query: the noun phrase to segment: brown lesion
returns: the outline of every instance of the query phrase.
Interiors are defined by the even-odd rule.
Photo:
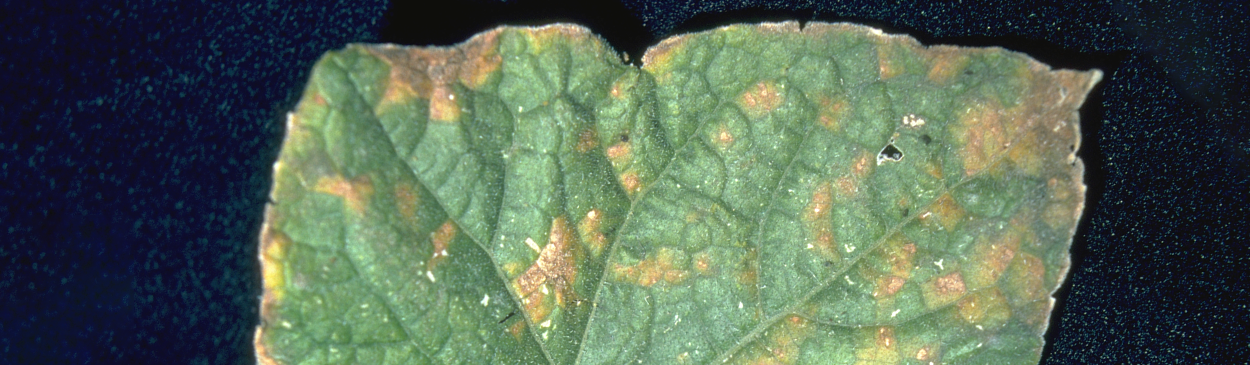
[[[955,47],[941,46],[927,48],[928,60],[930,68],[927,74],[927,78],[931,81],[940,85],[947,85],[960,73],[966,68],[969,61],[967,54],[967,50],[962,50]]]
[[[968,285],[974,289],[986,287],[994,284],[1005,271],[1020,248],[1023,227],[1013,226],[1013,227],[993,237],[979,237],[974,244],[967,266],[969,274]]]
[[[496,29],[476,36],[464,43],[451,47],[409,47],[383,46],[365,47],[368,51],[390,66],[387,85],[379,107],[397,103],[406,103],[414,97],[429,100],[429,120],[454,123],[460,118],[461,112],[454,85],[459,84],[471,90],[479,90],[499,68],[502,60],[497,51],[497,38],[502,29]]]
[[[574,234],[570,231],[564,215],[553,219],[550,230],[548,244],[542,248],[536,261],[532,264],[519,276],[514,279],[512,285],[517,296],[523,299],[526,314],[533,323],[541,323],[554,309],[553,305],[563,307],[567,303],[576,299],[574,284],[578,273],[575,260],[576,254],[575,250],[576,244]]]
[[[672,284],[680,284],[690,275],[685,268],[685,262],[677,250],[666,247],[661,247],[647,258],[633,265],[623,265],[619,263],[614,263],[611,270],[614,279],[621,282],[629,282],[648,287],[661,283]]]
[[[576,150],[581,153],[586,153],[591,151],[598,147],[599,141],[597,133],[595,129],[593,127],[582,130],[578,135],[578,141],[575,147]]]
[[[833,221],[830,216],[833,205],[833,185],[828,182],[823,182],[817,186],[803,212],[803,222],[808,232],[808,248],[825,260],[832,263],[840,262],[841,258],[840,254],[835,247]]]
[[[1010,143],[1007,121],[1013,116],[1008,116],[997,101],[990,100],[970,106],[958,116],[958,131],[957,136],[961,143],[960,154],[963,158],[965,172],[968,177],[989,167],[994,161],[995,157],[1004,152]]]
[[[578,232],[580,241],[586,248],[590,257],[598,257],[604,250],[607,244],[607,238],[603,230],[604,212],[599,209],[590,209],[585,216],[578,224]]]
[[[736,363],[755,364],[796,364],[802,355],[802,344],[813,334],[814,328],[808,319],[792,315],[778,322],[759,341],[757,346],[752,346],[752,351],[745,353],[741,359],[737,359]]]
[[[368,175],[360,175],[350,179],[346,179],[339,174],[320,177],[314,185],[313,190],[317,192],[333,195],[342,198],[347,208],[354,213],[362,216],[374,191],[372,182]]]
[[[960,223],[968,218],[966,211],[957,203],[949,193],[944,193],[929,206],[928,210],[919,216],[922,222],[929,224],[937,223],[942,229],[953,229]]]
[[[457,233],[457,229],[455,225],[451,220],[447,220],[436,230],[430,233],[430,238],[433,248],[433,252],[427,264],[427,269],[431,271],[435,270],[439,263],[440,263],[448,257],[447,249]]]
[[[783,101],[782,86],[771,80],[763,80],[748,88],[739,98],[739,103],[747,114],[752,117],[760,117],[774,110],[780,106]]]
[[[927,308],[932,309],[950,303],[964,295],[967,291],[965,283],[962,275],[958,270],[950,273],[934,278],[927,282],[922,287],[922,292]]]

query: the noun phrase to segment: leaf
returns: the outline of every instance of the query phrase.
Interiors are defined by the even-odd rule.
[[[920,46],[915,40],[852,24],[788,23],[734,26],[671,38],[648,51],[641,70],[627,65],[600,39],[579,26],[500,27],[453,48],[353,45],[319,60],[298,108],[289,117],[261,239],[265,292],[255,348],[265,364],[583,363],[1036,363],[1057,288],[1067,273],[1070,242],[1084,203],[1077,110],[1101,72],[1057,71],[1010,50]]]

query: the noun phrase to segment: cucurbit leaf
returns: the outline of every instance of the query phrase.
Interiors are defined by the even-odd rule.
[[[732,26],[667,39],[645,53],[641,69],[624,64],[602,40],[579,26],[500,27],[452,48],[351,45],[319,60],[297,109],[290,114],[260,241],[265,293],[255,343],[261,364],[584,363],[1036,363],[1057,289],[1067,273],[1071,240],[1084,203],[1077,110],[1102,73],[1051,69],[1023,55],[1005,50],[931,46],[860,25],[788,22]]]

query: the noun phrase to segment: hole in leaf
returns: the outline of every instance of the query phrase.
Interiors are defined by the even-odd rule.
[[[621,142],[627,143],[628,141],[629,143],[629,138],[628,134],[621,134],[619,138]]]
[[[886,161],[892,161],[896,162],[902,160],[903,156],[904,158],[903,152],[893,145],[893,142],[885,146],[879,153],[877,157],[877,166]]]

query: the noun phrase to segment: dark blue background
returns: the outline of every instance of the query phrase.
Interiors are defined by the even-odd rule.
[[[110,1],[88,5],[54,1],[32,7],[4,2],[0,16],[0,326],[0,363],[254,363],[251,347],[260,291],[256,241],[274,159],[283,133],[282,115],[294,105],[313,62],[323,52],[354,41],[450,45],[498,24],[539,24],[563,20],[585,24],[635,60],[645,48],[673,32],[695,31],[739,21],[787,20],[854,21],[916,36],[927,44],[995,45],[1026,52],[1056,67],[1103,69],[1105,80],[1083,112],[1083,156],[1089,169],[1090,200],[1074,248],[1074,267],[1051,329],[1044,360],[1049,363],[1168,363],[1248,361],[1250,303],[1247,245],[1250,192],[1250,116],[1247,97],[1247,9],[1245,5],[1202,3],[1118,3],[1029,5],[1015,0],[945,7],[913,1],[884,5],[871,1],[784,4],[766,1],[712,1],[691,5],[675,1],[630,1],[592,6],[573,1],[441,1],[434,7],[367,1],[338,4],[315,2]]]

